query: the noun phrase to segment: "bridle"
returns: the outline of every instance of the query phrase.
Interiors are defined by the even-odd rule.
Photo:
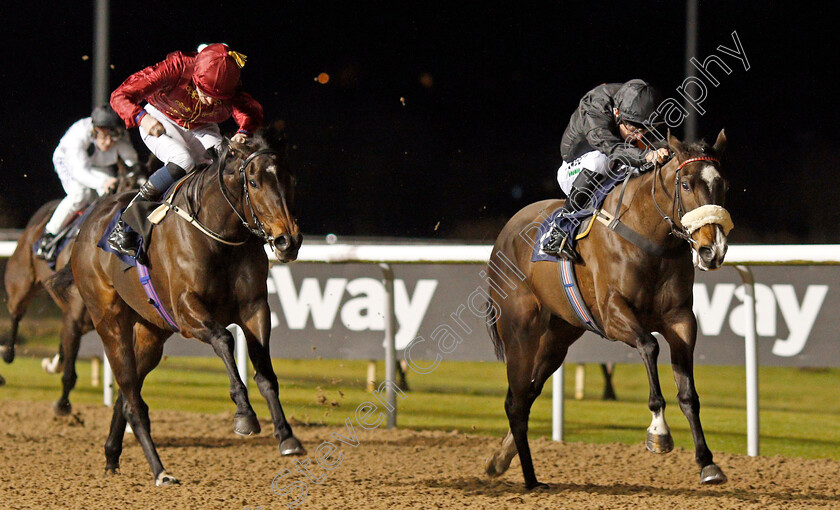
[[[252,234],[260,238],[266,243],[273,245],[274,237],[268,234],[257,215],[250,198],[248,179],[245,173],[246,168],[259,157],[265,155],[272,155],[280,157],[280,153],[272,149],[260,149],[255,151],[245,158],[239,167],[238,172],[242,179],[243,195],[255,225],[253,227],[250,223],[237,209],[231,200],[228,196],[228,191],[223,182],[224,163],[229,151],[229,146],[226,145],[219,159],[218,182],[223,196],[230,207],[238,217],[244,227]]]
[[[660,207],[656,199],[656,184],[661,173],[662,166],[656,165],[654,169],[654,174],[651,192],[653,202],[657,210],[662,217],[668,224],[670,229],[670,233],[676,237],[684,240],[691,244],[696,244],[690,233],[683,226],[676,223],[673,218],[685,216],[686,212],[684,208],[680,191],[680,172],[685,165],[700,161],[710,161],[719,165],[720,161],[716,158],[709,156],[701,156],[688,159],[680,163],[675,173],[674,188],[674,192],[672,198],[672,209],[671,216],[668,216]]]

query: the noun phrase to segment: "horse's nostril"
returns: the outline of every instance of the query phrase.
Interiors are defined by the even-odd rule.
[[[282,234],[276,238],[274,242],[275,248],[280,251],[285,251],[289,249],[292,245],[292,236],[288,234]]]
[[[698,251],[700,256],[703,260],[707,262],[711,260],[714,255],[714,251],[710,248],[712,247],[704,246],[698,249]]]

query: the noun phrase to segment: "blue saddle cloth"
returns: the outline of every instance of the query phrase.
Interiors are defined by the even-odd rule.
[[[116,213],[106,227],[103,235],[97,243],[97,246],[101,249],[118,257],[121,261],[130,266],[136,267],[137,263],[136,259],[130,256],[121,254],[112,248],[109,243],[108,239],[119,221],[123,212],[123,209],[118,209]],[[143,240],[141,236],[140,245],[139,243],[138,252],[143,249]],[[130,226],[124,223],[124,228],[129,232],[133,231]]]
[[[593,196],[589,207],[579,211],[563,215],[565,211],[561,208],[557,209],[541,222],[537,232],[536,241],[533,247],[531,261],[558,261],[557,257],[544,253],[541,249],[545,237],[548,233],[552,224],[556,223],[559,229],[574,238],[582,227],[587,221],[601,206],[612,189],[624,178],[620,176],[616,177],[604,176],[605,180],[593,190]]]

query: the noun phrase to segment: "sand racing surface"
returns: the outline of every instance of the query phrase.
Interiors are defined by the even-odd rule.
[[[716,461],[730,478],[726,485],[702,487],[692,451],[679,449],[662,456],[645,451],[641,429],[638,445],[557,443],[544,439],[531,440],[538,478],[551,485],[549,490],[525,493],[518,459],[501,478],[489,479],[483,472],[483,462],[500,440],[457,432],[363,429],[352,419],[353,430],[332,427],[296,426],[295,431],[308,450],[308,456],[296,458],[317,483],[301,472],[294,458],[280,457],[269,420],[261,420],[263,431],[258,437],[240,438],[232,433],[232,414],[208,415],[151,410],[152,434],[166,470],[181,480],[181,486],[155,488],[149,467],[135,438],[127,433],[121,461],[121,475],[105,477],[103,446],[110,421],[110,410],[102,406],[77,406],[70,417],[55,418],[49,403],[1,402],[0,407],[0,509],[84,509],[107,508],[132,509],[283,509],[307,492],[298,509],[432,508],[697,509],[739,508],[840,508],[840,461],[716,454]],[[323,464],[334,466],[328,472],[316,464],[316,449],[327,440],[340,447],[329,455],[329,445],[321,449]],[[355,432],[356,447],[337,441],[331,434],[342,435],[351,443]]]

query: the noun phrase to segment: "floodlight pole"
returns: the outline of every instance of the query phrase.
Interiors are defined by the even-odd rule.
[[[697,40],[699,16],[698,0],[687,0],[686,5],[686,44],[685,67],[685,79],[696,77],[696,69],[691,63],[691,59],[697,55]],[[685,125],[684,140],[693,141],[697,139],[697,112],[693,111],[693,107],[689,99],[685,97],[684,108],[689,113],[685,120]]]
[[[109,93],[109,0],[96,0],[94,9],[94,30],[95,34],[93,52],[93,77],[92,94],[93,106],[95,106],[108,103]]]

